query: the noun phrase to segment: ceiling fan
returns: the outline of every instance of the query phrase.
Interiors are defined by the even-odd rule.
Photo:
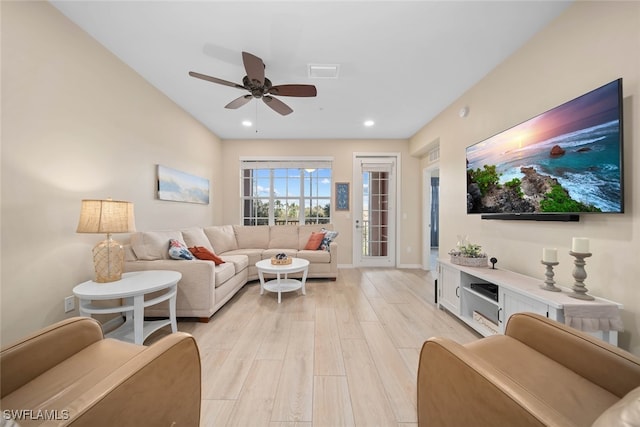
[[[225,80],[191,71],[189,73],[190,76],[219,84],[249,91],[250,94],[244,95],[230,102],[225,108],[232,109],[236,109],[246,104],[253,98],[261,98],[265,104],[281,115],[287,115],[294,111],[287,105],[273,96],[310,97],[314,97],[318,94],[315,85],[295,84],[286,84],[273,86],[271,81],[265,77],[265,65],[261,58],[246,52],[242,52],[243,63],[246,71],[246,76],[243,77],[242,84],[233,83]]]

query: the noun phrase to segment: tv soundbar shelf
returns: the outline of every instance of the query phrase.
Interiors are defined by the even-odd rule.
[[[541,269],[541,278],[534,278],[511,271],[486,267],[468,267],[455,264],[440,258],[438,268],[438,305],[459,318],[483,336],[504,332],[508,318],[516,312],[535,312],[564,323],[564,305],[579,306],[583,311],[604,304],[612,304],[621,310],[621,304],[600,298],[590,301],[579,300],[569,296],[572,291],[563,287],[561,292],[551,292],[541,289],[545,277]],[[476,286],[488,284],[497,286],[497,301],[471,288],[472,283]],[[617,331],[598,331],[591,334],[617,346],[618,336]]]

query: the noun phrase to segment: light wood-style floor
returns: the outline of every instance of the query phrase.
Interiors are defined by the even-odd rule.
[[[464,344],[479,337],[447,313],[435,307],[432,274],[419,270],[375,269],[340,269],[337,281],[311,279],[307,283],[305,297],[299,291],[282,294],[282,304],[277,304],[277,294],[267,292],[261,297],[259,282],[250,282],[206,324],[179,320],[178,329],[195,335],[200,350],[202,362],[202,426],[417,426],[416,403],[416,383],[419,352],[424,341],[431,336],[446,336]]]

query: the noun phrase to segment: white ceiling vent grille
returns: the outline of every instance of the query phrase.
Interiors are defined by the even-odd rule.
[[[337,79],[339,74],[339,70],[340,66],[337,64],[309,64],[308,69],[308,78],[329,79]]]

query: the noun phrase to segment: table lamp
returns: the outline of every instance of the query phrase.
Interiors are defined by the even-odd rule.
[[[93,249],[93,257],[96,276],[94,282],[105,283],[120,280],[122,276],[124,261],[124,250],[122,245],[111,237],[111,233],[124,233],[135,232],[134,210],[132,202],[108,200],[82,200],[80,216],[77,229],[77,233],[107,233],[107,239],[97,244]]]

